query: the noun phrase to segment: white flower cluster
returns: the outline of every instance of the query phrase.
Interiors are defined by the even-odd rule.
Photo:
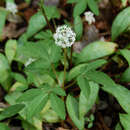
[[[25,66],[26,67],[36,60],[37,59],[29,58],[27,62],[24,64]]]
[[[71,28],[66,25],[62,25],[64,26],[59,26],[56,30],[56,32],[53,36],[55,40],[55,44],[58,44],[56,45],[63,47],[61,48],[71,47],[72,45],[72,43],[73,45],[76,39],[76,35],[72,30]]]
[[[95,22],[94,14],[90,11],[84,13],[85,17],[85,20],[89,23],[87,24],[91,24]]]
[[[6,10],[7,10],[13,13],[14,14],[18,12],[17,5],[15,3],[11,2],[7,2],[6,5]]]

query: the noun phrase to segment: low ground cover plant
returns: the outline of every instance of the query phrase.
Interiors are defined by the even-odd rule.
[[[0,86],[4,91],[6,93],[3,100],[8,106],[4,107],[0,107],[0,130],[10,130],[11,122],[14,119],[21,122],[21,127],[25,130],[43,130],[45,123],[56,124],[61,124],[58,126],[66,127],[69,129],[77,129],[81,130],[88,129],[95,129],[96,113],[100,114],[98,111],[97,107],[100,103],[103,96],[107,99],[112,97],[119,107],[119,111],[116,112],[116,120],[114,125],[109,129],[121,130],[123,129],[130,130],[130,92],[128,83],[130,82],[130,54],[129,45],[130,41],[128,41],[130,32],[130,8],[127,0],[122,0],[121,8],[117,15],[113,18],[110,35],[111,35],[111,39],[107,40],[96,40],[84,46],[78,51],[75,49],[79,43],[82,45],[83,38],[85,30],[84,26],[91,27],[96,23],[96,19],[101,14],[98,6],[99,0],[73,0],[61,1],[61,5],[57,6],[47,6],[43,0],[38,1],[37,7],[37,11],[29,20],[26,31],[16,38],[10,39],[9,38],[5,40],[3,30],[7,23],[5,22],[10,20],[9,17],[14,17],[19,16],[19,9],[14,0],[7,0],[2,2],[3,6],[0,7],[0,38],[2,46],[0,52]],[[63,17],[65,12],[61,11],[62,6],[67,8],[68,13],[67,18]],[[120,37],[128,42],[122,47],[120,44]],[[27,5],[31,4],[31,1],[26,0]],[[111,73],[114,69],[114,74]]]

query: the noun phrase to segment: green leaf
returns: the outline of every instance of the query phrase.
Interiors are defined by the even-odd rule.
[[[45,11],[46,15],[48,18],[49,19],[56,18],[60,18],[60,15],[59,11],[56,6],[47,6],[43,5],[45,6],[43,7]]]
[[[32,36],[44,27],[45,27],[46,23],[45,19],[42,13],[39,11],[38,13],[34,14],[31,18],[29,22],[29,26],[28,26],[26,34],[28,39],[29,38]]]
[[[121,76],[121,82],[130,82],[130,67],[128,67],[123,73]]]
[[[85,93],[84,90],[81,91],[79,101],[79,114],[80,118],[83,118],[89,111],[93,106],[98,96],[99,89],[99,85],[93,82],[89,82],[89,84],[88,88],[86,84],[86,89]]]
[[[112,85],[111,83],[111,86],[106,86],[102,87],[103,90],[113,95],[117,100],[123,109],[128,113],[130,113],[130,99],[129,101],[130,97],[130,91],[123,86],[119,85]]]
[[[5,47],[5,53],[8,60],[11,65],[12,60],[13,60],[16,53],[17,43],[17,41],[15,40],[8,40]]]
[[[41,89],[37,89],[31,88],[33,89],[30,89],[23,93],[16,101],[18,102],[22,102],[25,101],[23,102],[30,101],[31,101],[36,97],[42,93]]]
[[[86,97],[87,99],[88,97],[87,96],[89,95],[90,91],[89,81],[88,81],[86,77],[85,79],[85,77],[81,75],[81,76],[78,77],[77,80],[79,86],[81,90],[84,94]]]
[[[130,16],[129,18],[130,14],[130,7],[127,7],[127,8],[120,12],[115,19],[112,25],[112,31],[111,29],[112,33],[112,39],[113,41],[121,34],[130,26]]]
[[[66,102],[67,110],[69,114],[69,115],[74,123],[78,128],[82,130],[84,128],[83,123],[79,120],[79,116],[78,113],[79,115],[78,105],[79,105],[76,99],[70,95],[68,95],[67,98]]]
[[[41,67],[43,69],[50,68],[51,63],[55,63],[59,61],[61,57],[61,52],[62,52],[61,48],[55,45],[54,41],[52,41],[48,43],[45,43],[48,41],[39,41],[38,43],[30,42],[32,43],[28,42],[22,45],[19,45],[17,51],[16,55],[15,60],[24,63],[22,64],[26,64],[29,60],[31,58],[35,60],[36,61],[34,61],[29,64],[29,68],[30,67],[32,71],[34,67],[35,68],[39,68]],[[38,50],[40,51],[37,51]]]
[[[74,18],[74,28],[76,35],[77,40],[80,40],[82,36],[83,30],[83,26],[82,21],[80,17],[81,16],[78,16]]]
[[[65,105],[62,99],[61,99],[57,96],[56,95],[56,94],[51,93],[50,96],[51,106],[52,108],[62,120],[65,120],[66,113],[65,110]]]
[[[130,120],[130,114],[120,114],[120,119],[121,123],[123,126],[125,130],[129,130],[130,128],[130,122],[129,124]]]
[[[0,82],[2,86],[3,86],[6,91],[8,90],[11,85],[12,81],[11,72],[10,74],[11,70],[9,66],[8,61],[4,55],[0,53]]]
[[[99,15],[99,11],[97,2],[94,0],[87,0],[88,5],[91,10],[95,15]]]
[[[117,123],[116,128],[115,126],[115,130],[122,130],[122,128],[120,124],[121,123]]]
[[[124,56],[124,57],[127,61],[130,67],[130,50],[126,49],[121,49],[123,50],[120,50],[121,55]]]
[[[53,35],[51,31],[49,30],[45,30],[47,31],[42,31],[35,35],[34,38],[37,39],[41,39],[39,40],[45,39],[43,40],[48,39],[52,39],[53,37]]]
[[[71,69],[68,75],[68,81],[70,81],[76,77],[81,74],[81,70],[82,68],[86,68],[88,65],[86,62],[85,64],[81,64],[76,66]]]
[[[15,115],[25,107],[25,105],[23,104],[15,104],[17,105],[13,105],[6,108],[5,109],[2,113],[1,111],[0,117],[0,121],[13,116]]]
[[[33,99],[29,104],[27,107],[27,119],[30,119],[37,114],[40,113],[46,104],[48,100],[48,94],[44,93],[42,93],[40,94]]]
[[[6,20],[7,14],[8,16],[8,11],[5,9],[0,7],[0,42],[3,38],[3,30]]]
[[[60,87],[59,85],[58,87],[52,88],[52,92],[53,92],[58,95],[61,96],[66,96],[66,95],[65,91],[61,88]]]
[[[127,5],[127,0],[120,0],[122,1],[122,5],[125,6]]]
[[[94,70],[98,68],[107,63],[107,61],[103,59],[99,59],[99,60],[94,61],[90,63],[88,63],[80,64],[76,66],[71,69],[68,75],[68,81],[69,81],[80,75],[85,73],[91,70]]]
[[[10,130],[10,128],[4,123],[0,123],[0,129],[3,130]]]
[[[106,56],[113,54],[115,52],[117,45],[115,43],[109,42],[98,41],[96,42],[91,43],[84,48],[77,56],[77,61],[78,63],[91,61],[92,60]]]
[[[27,85],[27,82],[25,78],[22,74],[18,73],[16,73],[12,72],[11,74],[12,76],[15,80],[24,84]]]
[[[96,82],[97,83],[102,85],[106,85],[108,87],[116,84],[115,83],[107,74],[106,74],[102,72],[96,71],[90,71],[86,73],[86,77],[87,77],[91,80]]]
[[[79,2],[75,5],[73,13],[73,17],[77,17],[78,16],[84,12],[87,6],[87,4],[86,0],[79,0],[81,1],[77,1]]]

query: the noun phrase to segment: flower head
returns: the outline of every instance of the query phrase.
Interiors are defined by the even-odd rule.
[[[7,2],[6,5],[6,10],[7,10],[13,13],[14,14],[18,12],[17,7],[18,6],[14,3],[12,2]]]
[[[85,12],[84,15],[85,15],[85,19],[88,23],[89,24],[93,24],[91,23],[95,22],[94,14],[92,12],[88,11],[89,12]]]
[[[76,39],[76,35],[72,30],[71,28],[66,25],[62,25],[64,26],[59,26],[56,30],[56,32],[53,36],[55,40],[55,44],[57,44],[57,45],[62,47],[63,48],[69,47],[72,46],[72,43],[73,45]]]

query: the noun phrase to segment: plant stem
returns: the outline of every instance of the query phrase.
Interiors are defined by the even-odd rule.
[[[42,5],[44,4],[44,0],[41,0],[40,8],[45,19],[47,24],[50,29],[52,33],[54,33],[54,29],[53,28],[50,24],[46,14],[44,9]]]
[[[72,86],[76,83],[75,79],[74,81],[64,88],[66,89]]]
[[[56,79],[58,84],[60,85],[60,82],[59,82],[57,74],[53,63],[51,65],[54,75],[55,73]]]
[[[67,52],[65,51],[67,51],[65,47],[64,49],[64,77],[62,87],[64,90],[66,76],[66,58]]]

